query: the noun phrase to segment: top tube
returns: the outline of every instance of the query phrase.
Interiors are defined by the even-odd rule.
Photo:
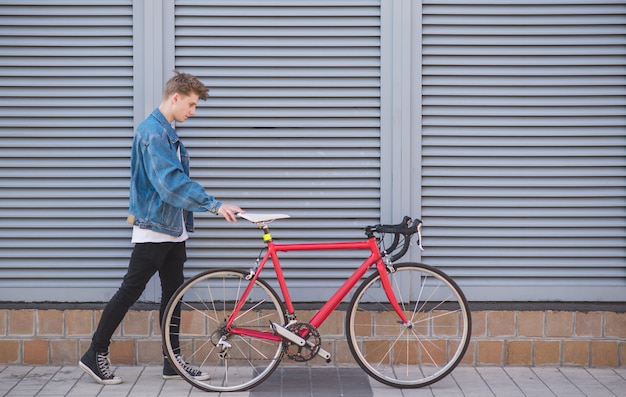
[[[417,233],[417,243],[420,250],[423,250],[422,242],[421,229],[423,222],[419,219],[413,219],[406,215],[401,223],[393,225],[386,225],[380,224],[364,227],[367,239],[377,238],[381,247],[381,254],[386,257],[388,256],[391,262],[394,262],[406,254],[410,245],[411,237]],[[242,212],[235,214],[239,217],[247,220],[255,224],[265,232],[264,237],[264,241],[268,241],[272,239],[267,224],[279,219],[283,219],[290,218],[290,215],[281,213],[253,213]],[[385,247],[383,241],[383,236],[388,233],[394,236],[393,241],[390,246]]]

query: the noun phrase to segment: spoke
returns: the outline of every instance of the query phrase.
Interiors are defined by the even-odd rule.
[[[435,293],[439,290],[441,286],[439,284],[432,292],[428,298],[424,300],[422,304],[419,308],[413,311],[413,316],[415,316],[417,312],[424,313],[423,309],[424,309],[427,303],[431,302],[431,299]],[[436,310],[443,305],[443,304],[451,301],[450,299],[454,297],[454,295],[453,294],[449,294],[446,298],[441,300],[436,306],[429,310],[429,312]],[[418,303],[416,300],[416,305],[417,307]]]
[[[213,297],[212,289],[211,288],[210,283],[207,282],[206,288],[209,295],[209,297],[212,309],[215,315],[214,320],[217,323],[219,323],[218,312],[216,307],[215,306],[215,301]],[[211,309],[207,310],[208,311]]]
[[[428,350],[424,344],[423,345],[422,339],[418,337],[418,342],[421,347],[422,347],[422,351],[426,353],[430,359],[430,361],[436,368],[440,368],[440,367],[435,361],[431,354],[429,352],[429,348]],[[442,350],[440,349],[435,345],[431,342],[430,344],[436,349],[441,352]]]
[[[192,352],[189,358],[189,359],[191,362],[193,358],[195,358],[197,353],[201,351],[209,342],[210,344],[210,340],[205,340],[203,343]],[[205,357],[202,362],[202,366],[206,361],[206,360],[208,357],[208,355],[205,355]],[[214,349],[212,349],[208,352],[210,352]]]
[[[381,357],[381,358],[377,364],[377,366],[379,369],[382,365],[385,359],[390,356],[390,354],[393,344],[391,344],[389,348],[387,350],[383,357]],[[389,361],[391,362],[391,360],[389,357]],[[378,350],[377,348],[376,350]]]
[[[251,343],[247,342],[250,347],[251,348],[256,352],[263,358],[265,359],[269,359],[269,357],[262,352],[253,345]],[[267,344],[266,342],[265,344]]]
[[[182,307],[183,305],[186,307],[197,313],[199,313],[204,317],[214,321],[219,322],[217,318],[217,313],[215,314],[215,318],[211,318],[211,317],[207,311],[203,310],[201,310],[192,305],[186,301],[180,301]],[[182,317],[180,320],[182,321]]]
[[[441,285],[437,285],[432,291],[430,295],[425,299],[423,301],[422,306],[416,311],[422,312],[426,304],[431,301],[431,299],[435,293],[439,290],[440,286]],[[421,287],[422,291],[420,293],[420,298],[426,284],[426,282],[428,278],[427,276],[424,276],[424,280]]]
[[[244,343],[260,355],[265,359],[269,359],[269,357],[264,353],[258,349],[251,343],[246,339],[242,337],[241,336],[238,340],[242,341]],[[260,339],[255,339],[255,341],[261,342],[267,345],[273,345],[272,343],[268,343]],[[237,348],[245,357],[246,355],[237,344]],[[251,360],[248,360],[251,366],[252,366],[252,364]]]
[[[409,338],[410,334],[408,331],[406,334],[406,353],[405,351],[406,357],[406,376],[408,379],[409,375],[409,359],[408,359],[410,356],[410,342]]]
[[[397,297],[398,297],[397,301],[401,304],[403,312],[404,311],[406,311],[406,305],[404,300],[402,296],[403,295],[401,290],[400,289],[400,283],[397,281],[394,282]],[[395,272],[393,276],[394,280],[398,279]],[[409,290],[410,292],[410,287]]]
[[[423,276],[424,280],[424,282],[420,283],[420,288],[418,296],[416,300],[416,304],[415,304],[413,312],[413,316],[415,316],[416,312],[420,312],[422,311],[421,308],[418,308],[418,304],[421,300],[422,295],[424,291],[425,284],[427,276]],[[420,274],[420,279],[421,281],[422,277]]]
[[[199,294],[196,290],[192,288],[191,291],[194,295],[196,299],[196,301],[201,303],[204,306],[205,310],[209,311],[210,310],[205,301]],[[182,296],[181,298],[181,303],[184,302],[185,302],[188,300],[182,301]],[[211,301],[212,302],[213,302],[212,298]]]
[[[388,352],[392,351],[395,346],[397,343],[402,337],[404,333],[404,331],[401,331],[390,344],[390,347]]]
[[[239,314],[236,319],[237,320],[240,318],[244,317],[246,315],[257,307],[266,302],[265,298],[264,300],[262,300],[249,309],[244,312]]]
[[[431,310],[431,311],[436,310],[445,303],[449,302],[449,299],[453,297],[453,295],[451,294],[444,299],[432,309]]]
[[[226,385],[227,386],[229,384],[228,375],[230,373],[229,366],[229,361],[226,357],[224,360],[225,373],[224,374],[224,385]]]
[[[444,312],[440,314],[433,316],[432,311],[422,314],[432,314],[429,316],[427,316],[415,321],[411,321],[413,325],[419,325],[424,323],[428,323],[430,321],[434,319],[443,317],[461,312],[460,308],[455,310]]]
[[[457,310],[449,311],[444,312],[438,315],[430,317],[433,319],[444,317],[449,315],[458,313],[462,310],[458,309]]]
[[[271,312],[268,312],[268,313],[264,315],[259,318],[259,321],[265,319],[272,317],[275,313]]]
[[[246,353],[243,351],[239,345],[239,343],[233,343],[233,344],[241,354],[243,358],[243,361],[246,361],[250,367],[254,368],[253,364],[250,358],[248,358]],[[239,338],[239,340],[244,341],[248,346],[249,344],[243,338]]]

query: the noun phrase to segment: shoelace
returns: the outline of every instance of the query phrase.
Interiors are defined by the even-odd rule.
[[[176,355],[176,359],[183,369],[192,376],[196,376],[202,373],[200,372],[202,371],[197,370],[187,363],[186,363],[181,355]]]
[[[98,369],[105,379],[108,379],[113,378],[113,374],[110,368],[110,363],[109,356],[107,355],[100,354],[96,354],[97,358]]]

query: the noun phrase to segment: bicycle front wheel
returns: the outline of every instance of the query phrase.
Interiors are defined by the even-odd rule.
[[[351,301],[346,318],[346,331],[349,348],[357,362],[370,376],[387,385],[403,388],[416,388],[435,383],[450,373],[461,361],[470,341],[471,321],[469,306],[463,292],[451,278],[438,269],[418,263],[406,263],[395,266],[395,272],[388,274],[394,294],[409,322],[405,325],[391,306],[378,273],[373,274],[358,287]]]
[[[186,281],[172,297],[166,309],[162,326],[162,333],[166,354],[178,373],[189,383],[204,391],[224,392],[246,390],[259,384],[269,377],[280,362],[283,353],[281,341],[235,335],[231,331],[238,328],[244,328],[252,331],[270,331],[270,321],[279,324],[285,324],[284,306],[274,289],[263,280],[258,279],[254,282],[242,308],[236,317],[231,329],[226,329],[226,322],[250,281],[246,280],[247,272],[234,269],[216,269],[204,272]],[[176,359],[176,355],[182,355],[185,362],[206,375],[193,377]]]

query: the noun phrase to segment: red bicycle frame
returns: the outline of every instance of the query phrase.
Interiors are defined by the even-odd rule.
[[[312,326],[319,328],[322,324],[338,306],[371,266],[375,264],[381,278],[382,285],[390,303],[403,323],[407,324],[408,321],[396,299],[391,286],[387,272],[387,268],[380,253],[376,238],[372,237],[364,241],[294,244],[275,244],[267,230],[266,230],[263,238],[267,245],[267,251],[256,270],[248,285],[237,303],[226,324],[227,329],[234,334],[277,341],[281,341],[281,337],[270,332],[237,327],[233,329],[232,325],[266,263],[271,259],[274,266],[275,273],[281,290],[288,315],[293,315],[295,311],[283,273],[277,253],[279,252],[300,251],[343,250],[370,250],[370,255],[355,271],[317,312],[309,322]]]

